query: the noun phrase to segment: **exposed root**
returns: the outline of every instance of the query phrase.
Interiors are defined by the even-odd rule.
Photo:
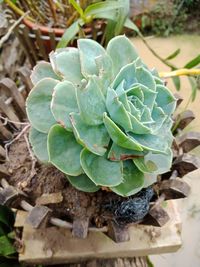
[[[16,141],[20,139],[21,135],[22,137],[30,127],[30,124],[27,124],[17,136],[9,142],[5,144],[7,145],[5,145],[6,159],[7,161],[11,161],[9,160],[8,151],[8,147]]]

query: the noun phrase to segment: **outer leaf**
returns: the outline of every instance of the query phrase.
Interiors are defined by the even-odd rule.
[[[113,161],[123,161],[128,159],[132,159],[140,157],[142,157],[148,152],[142,151],[138,151],[134,150],[126,149],[117,145],[114,143],[113,143],[110,149],[108,156],[109,159]]]
[[[69,42],[73,40],[77,33],[79,32],[80,26],[83,26],[84,24],[83,20],[81,19],[79,19],[76,21],[68,28],[67,29],[64,33],[62,37],[57,46],[57,48],[65,48],[68,44]]]
[[[94,16],[95,18],[100,14],[104,15],[103,14],[108,11],[115,11],[119,8],[123,7],[123,3],[110,1],[107,1],[103,2],[98,2],[90,5],[85,9],[84,14],[86,16]]]
[[[80,84],[82,79],[83,79],[83,75],[81,73],[80,61],[79,57],[79,53],[77,48],[69,47],[71,48],[59,49],[55,51],[57,52],[54,52],[50,53],[50,60],[55,72],[62,77],[68,81],[69,81],[75,84]]]
[[[176,76],[172,77],[172,80],[175,86],[177,91],[179,91],[181,87],[181,83],[180,78],[181,77]]]
[[[90,193],[98,191],[100,188],[98,185],[97,187],[88,176],[84,174],[82,174],[76,177],[71,176],[67,176],[68,179],[71,184],[77,189],[81,191],[87,192],[91,192]]]
[[[176,107],[176,100],[172,93],[164,86],[160,85],[158,85],[157,84],[156,89],[158,93],[156,98],[156,102],[158,105],[158,106],[162,108],[165,113],[165,114],[170,115],[173,113]]]
[[[133,21],[128,18],[127,18],[124,25],[125,27],[131,29],[136,32],[139,33],[140,32],[138,27],[137,27],[135,23],[133,23]]]
[[[58,122],[67,129],[67,130],[72,131],[72,127],[69,115],[72,112],[78,112],[78,108],[76,96],[76,90],[72,83],[71,83],[67,81],[63,81],[56,85],[54,89],[54,91],[51,104],[51,110],[57,122]]]
[[[80,55],[81,67],[82,74],[83,74],[87,79],[88,75],[94,75],[92,74],[98,75],[98,70],[96,64],[95,59],[100,56],[104,56],[106,53],[103,47],[95,41],[90,39],[79,39],[78,42],[78,47]]]
[[[166,56],[165,60],[170,60],[176,57],[181,51],[180,47],[179,49],[176,50],[171,54],[167,57]]]
[[[119,185],[115,187],[112,187],[111,190],[118,194],[122,196],[129,196],[133,195],[137,193],[142,189],[144,182],[144,174],[140,171],[137,168],[134,163],[130,160],[123,162],[123,175],[124,181]]]
[[[119,11],[117,13],[116,21],[115,32],[115,36],[116,36],[122,33],[126,19],[128,16],[130,9],[130,1],[128,0],[118,0],[118,2],[123,4],[123,7],[119,9]]]
[[[72,4],[75,10],[76,10],[82,18],[83,15],[83,10],[79,4],[78,5],[77,1],[73,0],[69,0],[70,4]]]
[[[113,77],[112,68],[112,61],[110,57],[106,54],[105,55],[97,57],[95,60],[96,64],[98,69],[99,77],[98,76],[100,86],[102,91],[105,97],[106,96],[107,90],[107,89],[111,83]]]
[[[165,132],[161,133],[157,135],[149,134],[134,134],[129,132],[128,134],[134,142],[134,141],[144,149],[156,152],[166,153],[166,151],[168,147],[167,139],[166,137],[167,133]]]
[[[104,125],[90,126],[89,128],[87,124],[85,124],[81,118],[80,114],[71,113],[70,117],[73,128],[74,134],[78,142],[85,147],[90,151],[95,154],[100,156],[104,155],[107,149],[110,138]]]
[[[187,63],[184,67],[185,68],[186,68],[190,69],[200,64],[200,55],[199,55]]]
[[[157,170],[157,166],[156,163],[149,159],[147,159],[147,156],[143,158],[139,158],[133,159],[133,160],[135,164],[140,171],[144,173],[151,173]]]
[[[30,93],[26,101],[26,109],[28,118],[31,123],[32,126],[39,131],[47,134],[52,125],[54,125],[56,122],[51,112],[50,105],[54,87],[59,82],[51,78],[46,78],[37,83]]]
[[[48,145],[49,161],[57,168],[63,172],[68,175],[75,176],[77,176],[83,173],[80,163],[80,153],[82,149],[82,148],[76,141],[72,133],[71,133],[67,131],[59,125],[54,125],[50,130],[48,136]]]
[[[138,55],[138,54],[135,48],[131,42],[130,43],[129,39],[124,36],[118,36],[114,38],[108,43],[107,50],[108,53],[112,59],[113,63],[114,73],[116,76],[117,74],[121,69],[123,67],[137,59]]]
[[[100,88],[94,78],[95,77],[90,77],[89,81],[85,87],[79,88],[77,90],[77,100],[80,113],[81,116],[84,122],[89,125],[98,125],[103,123],[103,114],[106,110],[104,97],[102,93]]]
[[[1,236],[0,239],[0,257],[1,255],[5,257],[6,256],[12,255],[12,254],[16,253],[16,251],[13,244],[11,242],[8,238],[7,236]]]
[[[84,150],[81,153],[81,165],[84,171],[87,175],[96,185],[107,186],[115,186],[121,183],[123,179],[122,172],[122,166],[121,162],[116,162],[110,161],[105,157],[107,156],[98,156],[93,154],[86,149],[82,149]]]
[[[42,133],[38,131],[32,127],[31,127],[29,135],[29,140],[30,142],[35,155],[36,155],[39,160],[43,162],[48,162],[49,160],[49,158],[47,148],[47,135],[46,133]]]
[[[40,81],[45,78],[50,78],[58,80],[62,79],[54,72],[52,67],[50,63],[43,61],[41,61],[34,67],[30,77],[33,84],[34,85],[35,85]]]
[[[130,149],[140,151],[144,150],[142,148],[137,141],[135,141],[120,130],[120,128],[108,117],[106,113],[104,113],[104,123],[110,136],[114,143],[115,143],[119,146]]]
[[[158,175],[154,173],[144,173],[144,186],[142,187],[146,188],[155,183],[158,181]]]

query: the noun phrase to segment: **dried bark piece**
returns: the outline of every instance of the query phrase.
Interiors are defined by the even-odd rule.
[[[32,227],[36,229],[41,228],[45,228],[47,225],[49,221],[51,213],[51,211],[48,207],[44,206],[35,206],[30,212],[27,217],[26,222],[26,223],[31,225]]]
[[[174,96],[175,97],[177,101],[176,104],[176,108],[182,103],[183,99],[179,94],[175,93]]]
[[[190,132],[188,133],[187,133],[183,135],[178,139],[178,142],[179,146],[184,150],[182,151],[186,153],[188,152],[195,148],[196,147],[200,145],[200,133],[198,132]]]
[[[4,165],[1,164],[0,167],[0,177],[5,177],[10,176],[10,175],[7,169]],[[3,154],[3,149],[2,152]]]
[[[184,153],[184,154],[176,158],[176,159],[173,163],[172,169],[178,171],[179,177],[183,177],[186,174],[199,168],[200,168],[200,159],[197,157],[193,155],[187,154]]]
[[[184,111],[176,116],[175,121],[175,125],[177,120],[179,123],[178,122],[178,126],[177,128],[182,130],[192,122],[195,118],[195,117],[194,113],[190,110],[185,110],[187,111]]]
[[[130,240],[130,236],[128,231],[128,227],[126,227],[119,225],[115,222],[113,221],[109,221],[108,226],[108,231],[107,235],[114,241],[117,243],[129,241]]]
[[[159,205],[155,204],[150,210],[148,214],[145,218],[142,224],[151,225],[155,226],[160,227],[164,226],[170,219],[169,215],[168,214],[164,208]]]
[[[72,235],[73,237],[78,238],[85,239],[87,237],[89,224],[89,218],[75,218],[73,222]]]
[[[166,200],[173,199],[175,199],[184,198],[188,196],[190,192],[190,187],[186,182],[179,178],[177,178],[175,179],[165,180],[161,182],[158,186],[159,186],[159,193],[164,193],[165,197]]]
[[[36,204],[37,205],[43,205],[54,204],[61,203],[63,201],[63,197],[61,192],[57,192],[57,193],[44,194],[38,198],[37,197]]]

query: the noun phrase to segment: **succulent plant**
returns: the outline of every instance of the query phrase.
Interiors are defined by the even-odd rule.
[[[31,125],[31,129],[29,137],[33,150],[38,159],[44,162],[49,162],[65,174],[71,184],[78,189],[87,192],[94,192],[103,187],[107,187],[114,192],[123,196],[130,196],[155,182],[158,174],[162,174],[170,169],[172,160],[171,146],[173,138],[171,131],[172,122],[171,115],[175,109],[176,101],[171,92],[167,89],[155,70],[149,70],[139,57],[132,43],[124,36],[119,36],[112,39],[109,43],[106,50],[94,40],[84,39],[78,39],[78,48],[68,48],[60,49],[50,54],[50,62],[40,62],[33,70],[31,77],[34,86],[27,99],[27,112]]]

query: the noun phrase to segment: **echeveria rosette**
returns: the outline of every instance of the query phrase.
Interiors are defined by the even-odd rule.
[[[156,176],[169,170],[172,160],[171,146],[173,138],[171,131],[172,121],[171,117],[176,105],[175,99],[159,77],[155,70],[150,70],[144,65],[130,41],[124,36],[119,36],[112,39],[109,43],[106,50],[99,44],[93,40],[85,39],[78,40],[78,48],[68,48],[55,51],[50,54],[50,63],[40,62],[34,69],[31,76],[34,86],[27,99],[27,112],[32,128],[30,134],[30,140],[35,154],[42,162],[49,162],[66,174],[71,184],[80,190],[88,192],[96,192],[101,186],[108,187],[118,194],[124,196],[130,196],[156,181]]]

